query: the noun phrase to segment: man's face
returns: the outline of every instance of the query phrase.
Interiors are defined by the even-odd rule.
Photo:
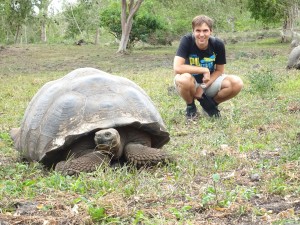
[[[195,37],[196,43],[198,47],[206,47],[208,45],[208,41],[211,34],[212,33],[210,29],[206,23],[202,23],[204,24],[195,27],[193,31],[193,33]]]

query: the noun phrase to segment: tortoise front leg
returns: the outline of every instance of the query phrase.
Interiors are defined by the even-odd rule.
[[[130,143],[125,146],[124,151],[125,156],[126,160],[130,163],[132,163],[137,166],[145,166],[143,165],[151,166],[156,165],[160,162],[164,163],[168,162],[173,161],[172,157],[168,152],[161,149],[152,148],[150,147],[139,144],[134,143]]]
[[[93,151],[95,152],[92,152],[74,159],[69,159],[66,161],[62,161],[58,163],[55,167],[55,171],[61,172],[62,173],[66,175],[73,175],[77,174],[81,172],[92,172],[96,170],[100,166],[109,164],[110,160],[109,156],[97,151]]]

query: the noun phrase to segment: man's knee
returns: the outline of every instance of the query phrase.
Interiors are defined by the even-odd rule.
[[[243,87],[243,82],[241,78],[235,75],[230,75],[224,79],[224,85],[230,87],[231,87],[232,91],[236,93],[240,92]]]
[[[237,93],[241,91],[244,85],[242,79],[240,77],[236,76],[235,76],[233,80],[232,86],[235,92],[237,92]]]
[[[185,74],[177,74],[175,77],[175,84],[178,86],[185,87],[189,87],[194,86],[194,79],[191,74],[187,73],[183,73]]]

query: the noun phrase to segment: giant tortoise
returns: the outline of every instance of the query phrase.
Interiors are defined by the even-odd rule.
[[[40,162],[49,168],[53,168],[57,171],[71,175],[80,172],[91,172],[101,165],[121,160],[138,166],[155,165],[161,162],[166,162],[172,159],[171,153],[160,148],[169,141],[169,134],[159,113],[149,97],[141,87],[126,78],[109,74],[93,68],[79,68],[59,79],[47,83],[37,92],[28,105],[20,127],[11,130],[11,136],[17,149],[26,160]]]
[[[288,63],[286,68],[289,69],[300,69],[300,46],[296,46],[298,47],[293,48],[288,57]]]

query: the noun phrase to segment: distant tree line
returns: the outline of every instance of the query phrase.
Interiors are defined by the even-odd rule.
[[[183,34],[191,31],[191,21],[194,16],[201,14],[207,14],[215,20],[215,32],[231,32],[253,30],[269,26],[280,27],[285,31],[294,28],[297,22],[299,5],[299,0],[184,0],[115,0],[78,0],[76,4],[69,4],[66,0],[62,12],[54,13],[50,7],[52,0],[0,0],[0,43],[4,44],[23,43],[36,43],[40,42],[47,43],[61,42],[67,40],[77,40],[81,39],[91,41],[98,45],[101,33],[108,32],[113,36],[124,45],[120,50],[133,47],[136,42],[143,42],[155,45],[168,45]]]

